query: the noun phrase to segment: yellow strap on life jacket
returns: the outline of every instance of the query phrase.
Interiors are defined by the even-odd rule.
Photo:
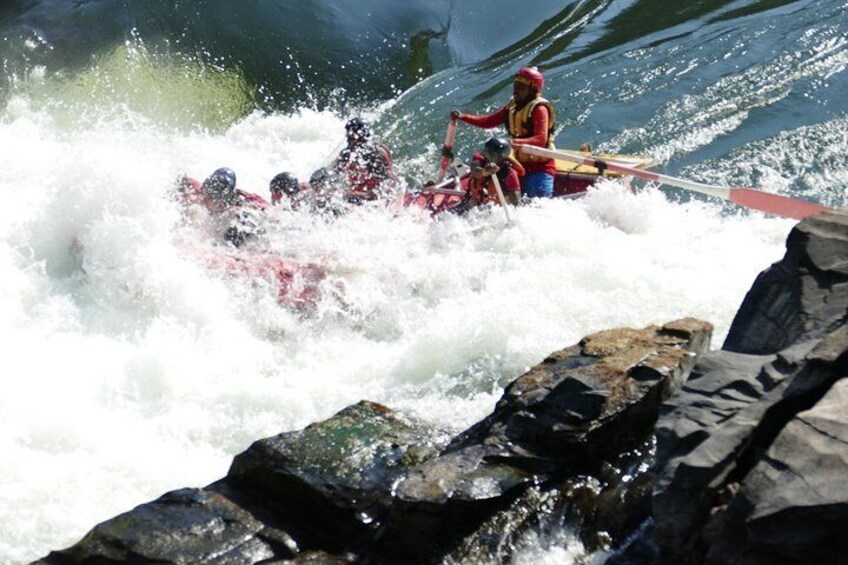
[[[556,112],[551,102],[540,96],[538,96],[523,107],[519,109],[514,99],[511,99],[508,106],[508,118],[507,122],[508,130],[512,138],[519,138],[534,135],[533,128],[532,113],[536,106],[541,104],[548,109],[549,115],[549,120],[546,146],[553,149],[553,141],[555,130]]]

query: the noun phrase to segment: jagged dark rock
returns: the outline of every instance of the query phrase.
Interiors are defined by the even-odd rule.
[[[313,424],[301,431],[282,434],[255,442],[249,449],[235,458],[227,476],[228,484],[262,498],[266,505],[297,514],[301,522],[316,526],[300,534],[308,545],[339,551],[362,546],[370,540],[391,503],[392,487],[404,470],[436,455],[448,439],[431,428],[401,415],[379,404],[363,401],[341,411],[327,420]]]
[[[403,560],[418,560],[434,548],[432,540],[439,540],[439,552],[452,550],[459,540],[473,534],[486,518],[507,508],[532,484],[547,481],[576,470],[597,471],[607,460],[641,444],[651,433],[662,401],[680,386],[694,363],[694,357],[708,348],[712,325],[691,318],[639,330],[629,329],[610,330],[587,336],[579,344],[554,354],[509,385],[491,416],[455,438],[441,455],[414,468],[397,484],[395,501],[385,531],[379,541],[380,554]]]
[[[813,408],[800,413],[787,424],[737,489],[732,503],[720,519],[723,525],[707,556],[714,562],[740,562],[755,555],[764,560],[793,560],[797,562],[826,563],[848,558],[848,539],[845,535],[845,527],[848,521],[848,420],[844,411],[848,403],[848,380],[843,379],[835,384]]]
[[[790,347],[794,343],[820,338],[845,323],[848,312],[848,258],[845,251],[848,246],[848,213],[832,211],[800,222],[791,232],[787,241],[787,251],[783,259],[759,275],[736,315],[722,349],[736,352],[754,354],[772,354]]]
[[[208,561],[219,563],[254,563],[274,557],[294,558],[297,548],[283,532],[274,532],[244,509],[219,493],[198,489],[183,489],[165,494],[160,498],[98,525],[77,544],[68,550],[53,552],[39,563],[62,565],[66,563],[186,563]]]
[[[801,222],[790,235],[786,257],[759,276],[735,320],[724,349],[701,356],[683,390],[665,405],[657,427],[657,480],[654,486],[653,513],[656,523],[652,533],[666,562],[768,563],[792,561],[835,562],[842,558],[844,520],[838,526],[833,519],[844,519],[845,498],[827,487],[819,490],[812,486],[819,475],[842,485],[832,469],[848,470],[838,450],[826,454],[809,446],[833,449],[839,446],[807,434],[810,445],[801,447],[800,432],[821,406],[829,418],[829,428],[839,430],[848,423],[848,405],[842,403],[842,412],[832,407],[844,399],[826,401],[848,373],[848,329],[844,324],[848,309],[848,223],[844,214],[834,213]],[[797,445],[797,458],[786,459],[788,445]],[[818,493],[803,500],[810,493],[798,488],[801,483]]]
[[[697,320],[683,319],[661,326],[652,326],[641,330],[623,329],[603,331],[586,337],[577,345],[553,354],[509,385],[492,415],[454,440],[448,449],[459,449],[470,444],[485,444],[490,451],[516,465],[544,471],[545,465],[582,467],[587,462],[598,461],[636,446],[653,430],[660,404],[680,387],[694,364],[695,357],[708,349],[713,326]]]

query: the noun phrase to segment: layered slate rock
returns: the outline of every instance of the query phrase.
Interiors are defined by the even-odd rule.
[[[846,289],[848,266],[847,216],[835,212],[802,222],[790,234],[786,258],[759,276],[734,323],[725,350],[710,353],[700,358],[683,390],[665,405],[657,427],[657,478],[652,502],[655,521],[652,538],[660,547],[654,560],[723,563],[838,562],[845,554],[844,482],[841,477],[848,473],[844,460],[842,431],[848,416],[841,380],[848,376],[848,339]]]
[[[793,560],[797,562],[819,563],[834,562],[834,558],[848,558],[848,438],[848,380],[844,379],[836,383],[830,391],[810,410],[799,413],[782,431],[741,484],[724,520],[726,524],[707,557],[717,562],[741,561],[755,555],[763,561]]]
[[[760,274],[737,313],[723,346],[724,350],[753,354],[773,354],[801,341],[820,338],[845,323],[848,310],[848,258],[845,251],[848,246],[848,215],[844,212],[830,212],[808,219],[798,224],[791,232],[787,241],[787,252],[782,260]]]

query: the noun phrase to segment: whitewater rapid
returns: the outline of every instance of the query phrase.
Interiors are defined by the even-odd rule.
[[[736,309],[757,273],[781,257],[791,221],[728,212],[711,202],[673,203],[668,194],[650,187],[631,193],[611,181],[581,200],[542,202],[515,210],[509,226],[499,209],[435,222],[420,213],[362,209],[332,222],[276,210],[269,244],[279,254],[326,266],[326,297],[309,316],[278,307],[270,290],[249,280],[225,280],[207,271],[174,243],[181,214],[167,194],[180,172],[201,178],[222,165],[236,169],[241,187],[267,196],[268,179],[285,169],[305,178],[331,156],[342,138],[344,117],[305,109],[288,116],[256,113],[219,133],[170,131],[129,113],[69,128],[20,101],[11,101],[0,125],[0,195],[0,340],[3,345],[0,404],[0,563],[23,563],[74,543],[96,523],[178,487],[205,485],[226,474],[231,459],[256,439],[305,426],[361,399],[375,400],[425,419],[448,432],[458,431],[490,411],[505,384],[552,351],[573,344],[586,333],[617,326],[643,326],[692,315],[716,324],[713,346],[719,348]]]

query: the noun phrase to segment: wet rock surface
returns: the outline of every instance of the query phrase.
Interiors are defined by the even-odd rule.
[[[836,212],[801,222],[789,236],[786,257],[760,275],[748,294],[722,350],[709,352],[710,324],[689,318],[640,329],[622,328],[598,332],[550,356],[511,383],[489,417],[453,437],[384,406],[365,400],[305,429],[260,440],[235,458],[227,476],[205,488],[177,490],[99,525],[73,547],[47,555],[41,563],[275,563],[510,562],[525,535],[551,540],[564,530],[589,551],[604,551],[610,563],[842,563],[848,550],[848,379],[848,221]]]
[[[656,560],[668,562],[757,563],[809,562],[844,563],[846,552],[845,478],[848,474],[844,450],[844,434],[848,419],[844,379],[848,374],[848,286],[848,215],[834,212],[801,222],[789,235],[786,257],[760,275],[744,301],[722,350],[702,355],[682,391],[664,405],[657,427],[657,475],[652,502],[655,522],[650,541],[657,544]]]

